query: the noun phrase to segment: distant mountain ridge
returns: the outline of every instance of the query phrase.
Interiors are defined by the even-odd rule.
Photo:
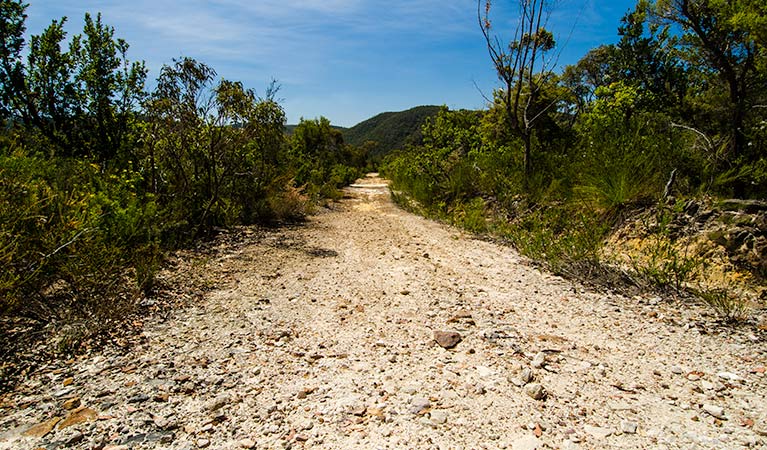
[[[404,148],[408,144],[419,144],[422,138],[421,133],[421,128],[428,118],[436,115],[441,110],[441,106],[425,105],[398,112],[384,112],[362,122],[350,128],[342,130],[345,142],[357,146],[363,145],[366,141],[373,141],[378,144],[371,150],[371,156],[377,159],[395,150]]]
[[[442,107],[431,105],[423,105],[402,111],[381,113],[348,128],[333,125],[332,127],[342,132],[345,142],[355,146],[361,146],[370,140],[376,144],[369,148],[374,161],[379,159],[392,151],[404,148],[407,144],[416,145],[421,143],[422,138],[421,129],[428,118],[436,116]],[[284,126],[287,134],[292,134],[297,125],[292,124]]]

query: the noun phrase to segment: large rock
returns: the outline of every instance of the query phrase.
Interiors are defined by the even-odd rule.
[[[36,438],[41,438],[53,430],[54,427],[61,421],[61,417],[56,417],[52,419],[34,426],[28,429],[21,434],[24,436]]]
[[[58,428],[62,429],[82,423],[87,422],[94,421],[97,419],[98,415],[96,411],[92,409],[84,407],[80,407],[74,411],[65,419],[58,424]]]
[[[434,337],[435,341],[442,347],[446,349],[451,349],[458,345],[462,340],[462,336],[458,332],[452,331],[434,331]]]
[[[542,400],[546,398],[548,394],[545,388],[541,384],[535,383],[531,383],[526,385],[524,389],[526,394],[532,398],[536,400]]]

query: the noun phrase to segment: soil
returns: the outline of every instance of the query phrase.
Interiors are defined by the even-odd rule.
[[[629,297],[601,292],[541,271],[508,247],[477,239],[456,229],[404,212],[391,203],[385,181],[372,174],[345,190],[345,199],[299,226],[271,230],[243,229],[235,245],[227,244],[200,264],[185,264],[185,270],[201,270],[213,282],[200,299],[166,317],[149,318],[132,346],[99,348],[80,358],[38,369],[13,391],[0,398],[0,449],[72,448],[94,449],[295,448],[342,449],[414,448],[423,449],[762,448],[767,447],[767,333],[763,326],[724,327],[705,306],[650,295]]]

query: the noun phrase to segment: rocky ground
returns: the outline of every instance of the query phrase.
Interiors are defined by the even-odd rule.
[[[144,324],[135,345],[102,349],[78,359],[40,368],[14,391],[1,398],[0,443],[1,449],[76,448],[90,449],[303,448],[346,449],[420,448],[424,449],[763,448],[767,445],[767,332],[758,326],[723,327],[705,307],[652,296],[625,297],[597,292],[535,269],[509,248],[486,242],[395,208],[381,179],[370,177],[347,189],[347,198],[303,226],[269,231],[247,229],[239,243],[213,255],[199,268],[215,278],[215,288],[194,304]]]

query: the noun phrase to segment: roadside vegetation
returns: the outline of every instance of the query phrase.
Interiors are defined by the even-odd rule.
[[[478,2],[478,21],[500,82],[486,111],[443,110],[423,127],[423,143],[394,152],[384,160],[382,172],[391,179],[395,199],[405,206],[478,232],[506,238],[522,252],[558,273],[582,278],[662,288],[673,293],[695,292],[727,320],[743,318],[748,301],[764,302],[766,234],[764,222],[767,185],[767,42],[763,31],[767,10],[761,1],[672,0],[640,1],[618,26],[619,43],[594,48],[576,64],[556,73],[556,43],[545,27],[549,6],[545,0],[519,1],[524,16],[510,40],[504,40],[494,27],[492,2]],[[754,256],[734,262],[732,271],[747,274],[726,288],[707,285],[709,257],[690,241],[684,231],[696,227],[695,219],[704,224],[713,214],[721,223],[716,240],[734,254],[739,249]],[[624,261],[609,252],[608,240],[628,224],[642,222],[634,228],[637,244]],[[721,200],[735,197],[739,206],[757,210],[752,215],[739,215],[738,208],[719,207]],[[740,230],[731,226],[744,218],[751,224]]]
[[[0,267],[0,329],[32,329],[38,337],[66,329],[56,351],[73,352],[84,339],[120,325],[156,288],[156,276],[170,250],[193,246],[223,229],[252,224],[275,224],[300,221],[316,207],[341,196],[338,189],[378,166],[392,181],[393,196],[402,205],[478,232],[499,236],[558,273],[591,279],[613,272],[638,284],[648,282],[675,292],[694,291],[728,320],[748,315],[742,280],[724,277],[734,288],[707,285],[709,256],[693,250],[691,236],[697,224],[719,221],[710,241],[738,257],[731,262],[748,273],[747,282],[763,286],[767,273],[767,206],[767,60],[767,7],[758,0],[640,0],[618,27],[619,43],[595,48],[576,64],[556,73],[557,42],[545,28],[548,6],[546,0],[519,0],[526,19],[508,41],[494,25],[492,2],[478,1],[477,19],[500,82],[485,111],[453,111],[424,106],[399,114],[385,114],[364,123],[351,134],[358,146],[345,144],[343,132],[324,118],[303,120],[286,134],[285,112],[278,99],[276,82],[257,90],[223,78],[203,62],[184,57],[166,62],[149,91],[145,63],[129,58],[129,47],[100,16],[86,15],[82,34],[67,36],[64,17],[26,38],[26,4],[17,0],[0,0]],[[638,222],[635,251],[627,251],[611,240],[630,221]],[[4,333],[2,360],[10,361],[16,334]],[[0,364],[0,379],[17,368]],[[395,142],[405,147],[384,156]],[[426,120],[419,133],[411,125]],[[746,217],[740,210],[757,210]]]
[[[285,112],[276,98],[278,84],[266,85],[260,94],[236,81],[222,79],[205,63],[184,57],[169,62],[161,69],[153,90],[146,90],[147,70],[143,62],[128,59],[129,45],[97,16],[86,15],[83,33],[69,37],[64,30],[66,19],[53,20],[49,27],[25,40],[26,4],[13,0],[0,0],[0,267],[0,315],[4,329],[14,328],[17,319],[55,328],[62,324],[72,331],[59,350],[68,352],[82,340],[124,320],[154,287],[155,275],[167,252],[207,238],[224,228],[240,225],[302,220],[322,199],[339,197],[338,188],[358,178],[367,162],[363,151],[346,145],[327,119],[302,120],[288,138],[285,133]]]

